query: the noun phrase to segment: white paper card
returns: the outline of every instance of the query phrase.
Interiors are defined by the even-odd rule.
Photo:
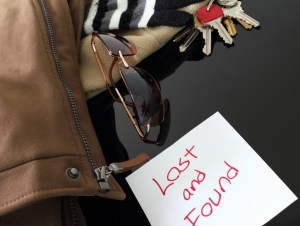
[[[272,170],[218,112],[217,112],[184,136],[171,146],[126,178],[152,226],[260,226],[266,223],[297,199],[297,198]]]

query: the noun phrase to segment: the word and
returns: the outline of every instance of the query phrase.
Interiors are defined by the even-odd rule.
[[[221,201],[222,195],[222,194],[226,192],[225,188],[224,187],[224,183],[231,185],[233,179],[237,177],[239,170],[236,168],[232,166],[225,161],[224,162],[229,168],[226,174],[226,176],[221,176],[218,181],[219,186],[218,189],[213,189],[218,197],[215,199],[209,197],[207,202],[198,208],[194,207],[184,218],[184,220],[188,220],[191,224],[191,225],[196,226],[198,220],[200,216],[207,217],[211,216],[213,212],[214,208],[219,206]],[[196,210],[197,213],[193,214]]]

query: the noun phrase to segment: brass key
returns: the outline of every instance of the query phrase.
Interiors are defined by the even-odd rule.
[[[235,36],[237,33],[237,31],[234,23],[231,17],[226,17],[223,19],[223,23],[224,23],[226,28],[228,32],[231,36]]]
[[[236,20],[237,20],[245,29],[250,30],[254,27],[250,24],[249,24],[246,22],[242,20],[237,18]]]

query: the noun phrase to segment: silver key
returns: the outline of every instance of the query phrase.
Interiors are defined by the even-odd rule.
[[[193,42],[199,34],[201,32],[197,29],[194,29],[194,31],[188,35],[184,43],[179,46],[179,51],[181,52],[185,52],[188,48]]]
[[[226,8],[228,7],[223,7],[223,12],[225,16],[229,16],[236,19],[240,19],[244,21],[249,24],[254,25],[252,26],[257,27],[261,24],[259,22],[245,13],[241,5],[241,3],[239,0],[236,5],[232,7]]]
[[[200,25],[196,28],[198,29],[202,32],[202,36],[205,42],[205,43],[202,50],[204,54],[208,56],[209,55],[211,54],[212,50],[212,30],[213,30],[210,26],[206,25],[202,26]]]
[[[222,17],[220,17],[216,19],[206,23],[206,25],[208,25],[212,27],[218,31],[219,35],[223,40],[224,42],[228,44],[232,44],[233,43],[233,39],[227,31],[226,29],[221,22]]]
[[[173,42],[179,42],[181,40],[193,31],[194,27],[195,26],[192,26],[185,28],[182,30],[174,37]]]
[[[199,27],[200,23],[196,17],[195,15],[194,18],[194,23],[192,27],[192,29],[188,36],[186,38],[185,42],[183,44],[179,46],[179,51],[181,52],[185,52],[188,48],[193,42],[199,34],[201,31],[201,30],[197,28]]]
[[[205,43],[203,47],[202,52],[207,55],[207,56],[211,54],[211,40],[212,28],[210,26],[206,25],[202,25],[197,18],[196,14],[194,17],[194,24],[195,28],[199,30],[202,34],[203,40],[204,38]]]

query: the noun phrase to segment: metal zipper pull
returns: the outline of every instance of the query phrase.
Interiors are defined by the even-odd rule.
[[[95,171],[97,178],[98,183],[99,183],[101,193],[102,192],[108,192],[110,189],[110,187],[108,183],[108,179],[111,174],[111,172],[107,166],[101,166],[103,167],[96,168]]]
[[[140,166],[150,160],[150,158],[146,153],[142,153],[137,156],[127,161],[115,163],[112,163],[108,166],[102,166],[95,169],[95,173],[97,177],[97,180],[99,184],[101,193],[102,192],[107,192],[111,189],[110,188],[108,181],[111,174],[119,174]]]

